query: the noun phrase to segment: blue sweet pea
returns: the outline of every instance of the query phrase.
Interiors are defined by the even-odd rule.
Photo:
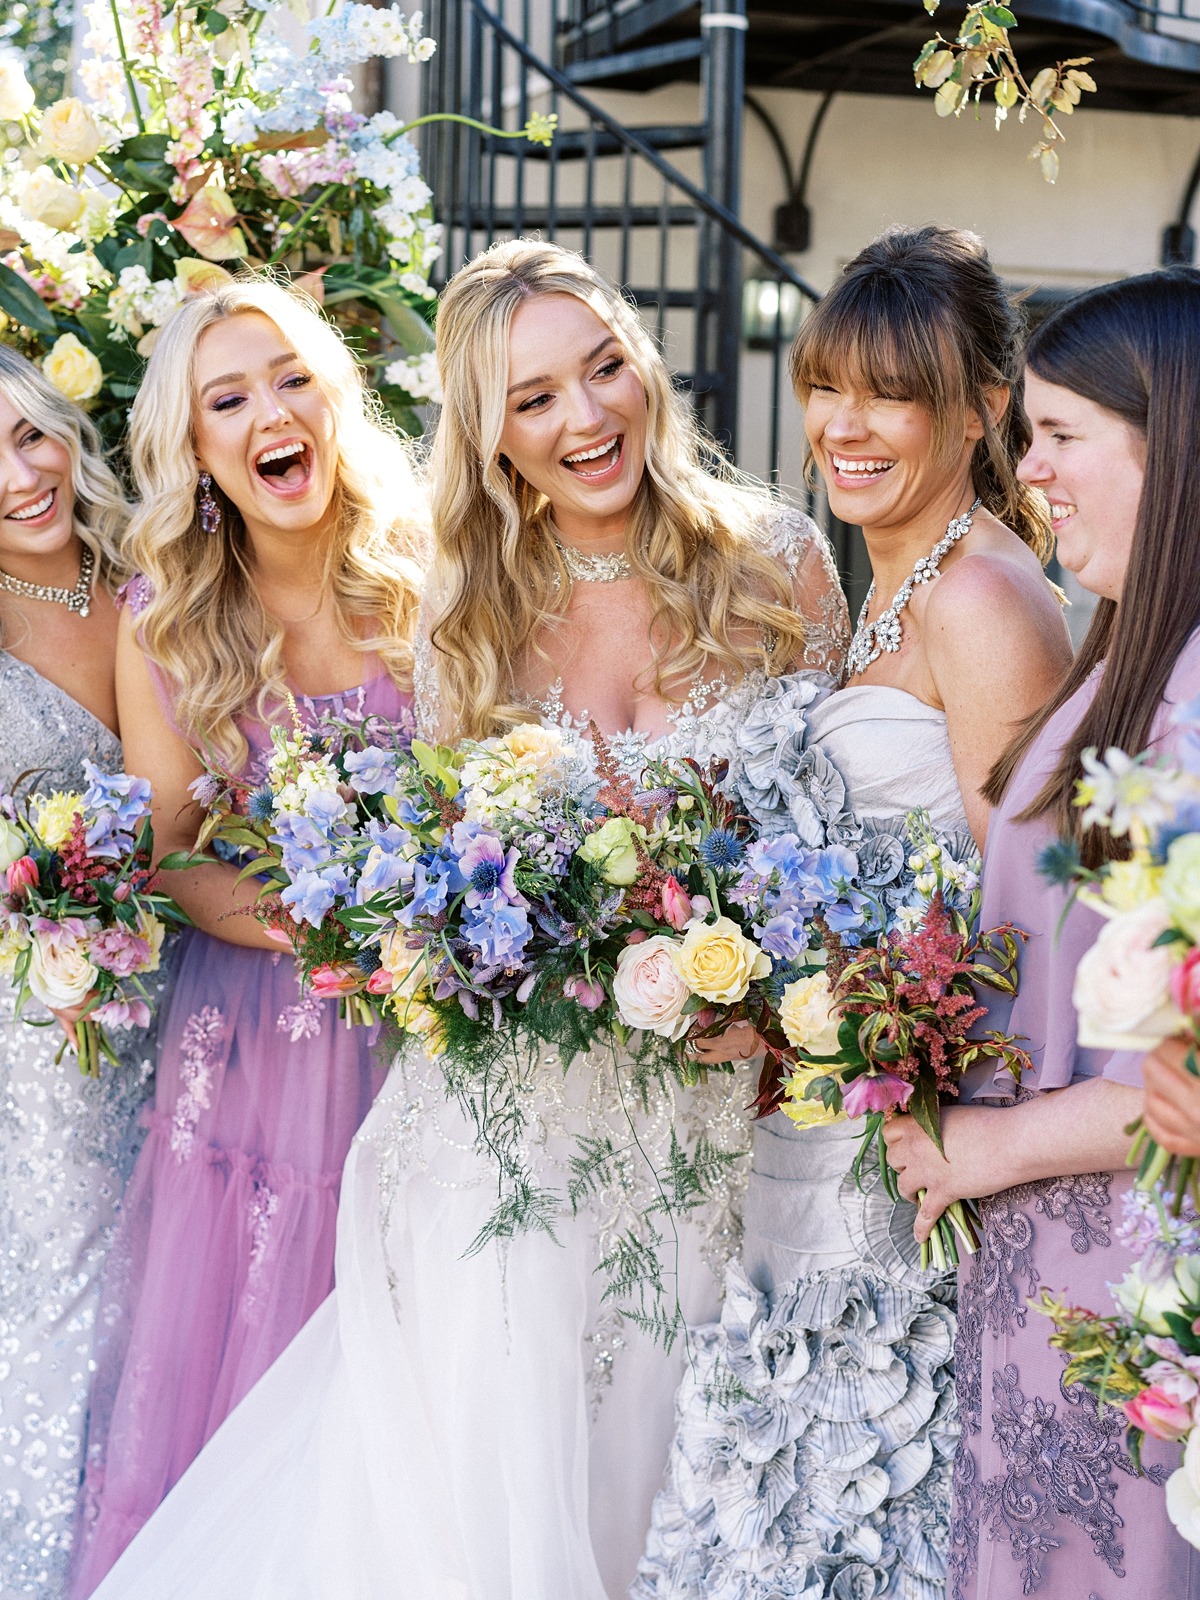
[[[332,874],[313,872],[302,872],[281,892],[280,900],[290,908],[296,920],[318,927],[335,903],[337,896],[336,881],[330,881]]]
[[[369,745],[362,750],[347,752],[342,759],[350,783],[361,794],[395,793],[398,785],[394,753]]]
[[[89,786],[82,797],[85,812],[110,813],[113,827],[129,832],[135,831],[151,810],[151,784],[146,780],[123,773],[106,775],[91,762],[85,759],[82,767]]]
[[[533,931],[524,907],[505,902],[499,895],[468,911],[463,926],[464,937],[469,944],[479,951],[484,964],[488,966],[515,966]]]
[[[301,873],[319,871],[329,863],[332,849],[332,841],[308,815],[294,812],[283,812],[276,818],[276,832],[270,836],[270,842],[280,847],[284,870],[294,879]]]
[[[789,961],[798,959],[809,949],[808,920],[791,911],[771,917],[763,926],[758,935],[759,942],[764,951],[776,958]]]

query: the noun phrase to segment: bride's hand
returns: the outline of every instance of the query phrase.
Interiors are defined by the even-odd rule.
[[[94,992],[77,1005],[61,1009],[50,1008],[73,1049],[78,1053],[79,1043],[75,1026],[91,1003],[94,997]]]
[[[690,1054],[700,1066],[713,1066],[750,1060],[762,1050],[762,1045],[756,1030],[749,1021],[737,1021],[718,1034],[693,1040],[689,1047]]]
[[[919,1205],[913,1236],[920,1243],[927,1241],[939,1216],[955,1201],[986,1196],[1006,1186],[998,1170],[995,1116],[1004,1112],[989,1107],[952,1107],[943,1109],[941,1128],[945,1156],[911,1115],[896,1115],[886,1120],[883,1131],[889,1162],[896,1174],[901,1195]]]

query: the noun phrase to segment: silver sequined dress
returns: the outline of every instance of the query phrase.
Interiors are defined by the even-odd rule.
[[[70,1051],[55,1064],[62,1038],[56,1024],[38,1029],[14,1018],[15,991],[0,979],[0,1548],[0,1596],[56,1600],[62,1593],[81,1472],[98,1294],[113,1220],[138,1142],[137,1117],[150,1087],[153,1042],[142,1031],[118,1037],[122,1071],[105,1064],[98,1079],[82,1078]],[[0,651],[0,788],[7,792],[24,772],[33,775],[22,788],[46,791],[80,789],[85,757],[109,772],[122,769],[120,741],[87,710],[26,664]],[[36,1004],[25,1015],[50,1020]]]

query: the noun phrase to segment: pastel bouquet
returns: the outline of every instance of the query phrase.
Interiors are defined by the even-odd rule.
[[[304,727],[293,702],[290,724],[272,727],[272,746],[261,782],[248,786],[213,767],[194,783],[191,792],[207,813],[193,851],[164,859],[163,866],[181,868],[206,860],[209,849],[240,866],[240,878],[258,881],[257,916],[278,941],[295,952],[304,982],[316,997],[337,999],[343,1019],[352,1024],[376,1021],[380,1009],[365,993],[372,964],[360,961],[358,942],[341,917],[379,882],[370,853],[371,841],[393,824],[385,805],[398,771],[406,762],[412,726],[375,719],[358,726],[330,721],[313,731]]]
[[[0,798],[0,866],[4,873],[4,921],[0,939],[0,967],[16,987],[18,1016],[31,998],[54,1012],[85,1008],[74,1027],[81,1072],[97,1076],[102,1057],[120,1065],[110,1037],[113,1031],[148,1027],[153,1010],[143,978],[158,969],[166,928],[188,920],[174,902],[154,888],[150,785],[126,774],[106,774],[85,760],[86,788],[81,792],[37,793],[22,803],[9,794]]]
[[[1157,1194],[1134,1189],[1124,1198],[1125,1214],[1117,1237],[1134,1251],[1136,1260],[1119,1284],[1111,1286],[1115,1304],[1112,1314],[1071,1306],[1045,1289],[1035,1307],[1055,1323],[1049,1344],[1070,1356],[1062,1381],[1092,1394],[1098,1406],[1120,1410],[1127,1425],[1130,1455],[1137,1466],[1145,1435],[1181,1445],[1183,1461],[1166,1482],[1167,1511],[1180,1536],[1200,1549],[1200,1332],[1200,1223],[1189,1205],[1178,1215],[1170,1215]]]
[[[1166,761],[1147,751],[1132,757],[1117,749],[1083,752],[1084,776],[1076,797],[1084,827],[1101,827],[1128,844],[1125,858],[1107,862],[1098,872],[1084,869],[1073,846],[1053,845],[1043,856],[1042,871],[1106,918],[1096,942],[1078,964],[1073,991],[1080,1045],[1086,1048],[1149,1051],[1166,1038],[1181,1033],[1200,1038],[1200,701],[1176,709],[1175,721],[1183,730],[1182,761]],[[1148,1190],[1160,1185],[1179,1207],[1186,1191],[1200,1197],[1200,1170],[1194,1158],[1176,1158],[1152,1141],[1140,1120],[1129,1128],[1135,1139],[1128,1160],[1138,1170],[1137,1187]],[[1189,1055],[1189,1070],[1200,1074],[1194,1048]]]
[[[862,914],[859,928],[836,929],[821,910],[813,923],[822,945],[818,958],[783,993],[779,1020],[795,1053],[795,1067],[765,1104],[781,1103],[783,1111],[805,1127],[844,1116],[866,1124],[853,1171],[861,1184],[864,1172],[875,1166],[892,1200],[901,1198],[882,1134],[887,1118],[899,1110],[912,1115],[941,1151],[940,1108],[944,1099],[956,1097],[961,1076],[979,1058],[999,1060],[1018,1076],[1029,1060],[1011,1036],[979,1027],[987,1013],[980,991],[1015,995],[1019,933],[1009,926],[978,932],[978,860],[970,840],[937,836],[926,814],[914,811],[889,836],[887,887],[851,881]],[[977,1220],[969,1202],[958,1201],[942,1215],[922,1252],[921,1265],[944,1270],[978,1248]]]

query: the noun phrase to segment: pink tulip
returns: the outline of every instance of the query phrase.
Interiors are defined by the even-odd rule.
[[[312,993],[320,999],[338,998],[358,992],[364,985],[364,975],[358,967],[347,964],[325,964],[314,969],[310,975],[309,982]]]
[[[293,940],[285,929],[274,927],[264,926],[263,933],[271,942],[280,945],[289,950],[293,949]]]
[[[1176,1441],[1185,1438],[1191,1431],[1193,1424],[1191,1407],[1172,1396],[1160,1385],[1154,1385],[1143,1390],[1131,1400],[1124,1402],[1123,1408],[1130,1424],[1158,1438],[1168,1441]]]
[[[662,911],[667,921],[676,931],[681,931],[691,919],[693,914],[692,900],[674,876],[668,876],[663,884],[661,892]]]
[[[1187,1016],[1200,1017],[1200,946],[1191,949],[1181,963],[1171,973],[1169,986],[1172,1000],[1180,1012]]]
[[[127,901],[132,891],[132,884],[128,879],[124,879],[116,885],[113,891],[113,898],[118,903],[123,903]]]
[[[566,978],[564,985],[564,995],[577,1001],[581,1006],[590,1011],[598,1010],[605,1003],[606,993],[603,985],[597,981],[590,981],[580,974]]]
[[[391,993],[395,986],[395,979],[392,973],[384,967],[380,967],[369,976],[366,985],[367,991],[374,995],[386,995]]]
[[[7,869],[7,882],[8,892],[16,898],[24,898],[28,891],[37,887],[39,880],[39,869],[31,856],[25,855],[9,865]]]
[[[888,1112],[895,1108],[903,1110],[913,1092],[914,1085],[887,1073],[860,1075],[844,1087],[842,1097],[843,1111],[851,1119],[873,1112]]]

